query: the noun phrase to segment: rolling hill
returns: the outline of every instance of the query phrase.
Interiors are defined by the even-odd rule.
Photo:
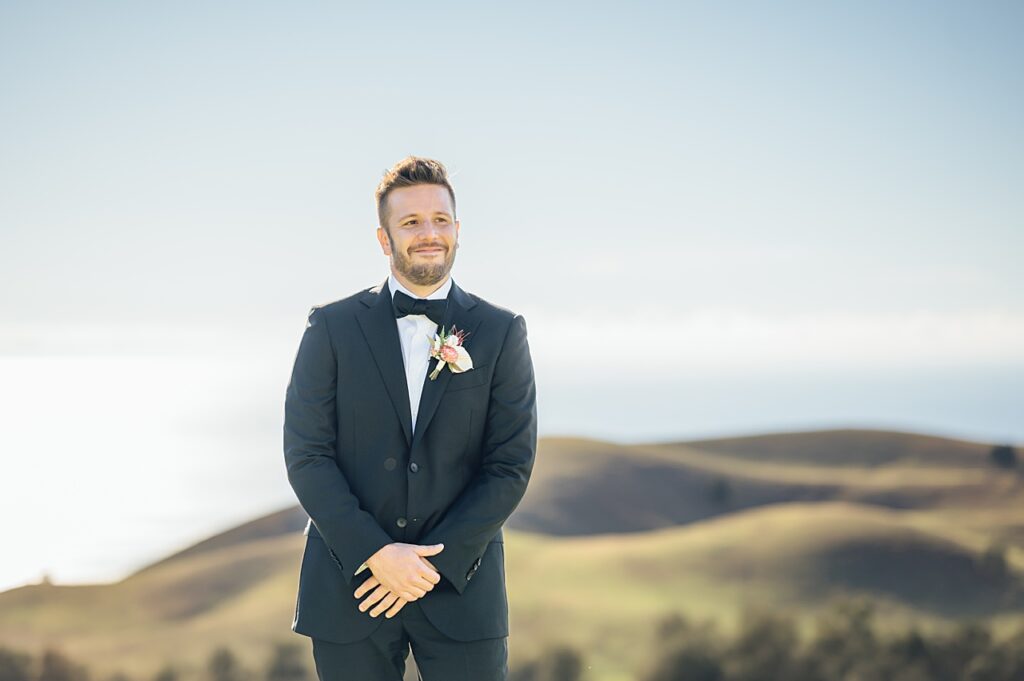
[[[644,643],[657,617],[674,611],[717,620],[728,629],[743,607],[764,607],[810,618],[834,597],[864,593],[878,600],[892,626],[911,621],[939,624],[969,616],[998,623],[1019,622],[1024,615],[1024,502],[1024,478],[986,463],[988,446],[952,441],[944,451],[941,438],[875,431],[824,431],[693,442],[623,445],[580,438],[543,438],[529,492],[506,526],[506,554],[511,615],[513,661],[531,656],[546,642],[562,639],[585,650],[595,679],[623,678],[644,656]],[[148,675],[168,659],[182,664],[185,677],[196,676],[213,645],[229,642],[246,662],[257,665],[273,640],[308,642],[290,631],[306,515],[296,505],[217,534],[143,568],[118,583],[76,586],[32,585],[0,593],[0,643],[34,650],[53,643],[100,671]],[[1008,545],[1002,561],[983,553],[1000,541]]]

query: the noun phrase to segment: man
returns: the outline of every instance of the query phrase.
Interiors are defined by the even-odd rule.
[[[387,171],[376,192],[379,225],[376,236],[391,265],[388,280],[340,300],[312,308],[299,346],[285,400],[284,455],[289,481],[309,519],[292,630],[312,638],[314,661],[321,681],[401,681],[410,646],[424,681],[484,681],[506,679],[508,671],[508,622],[502,525],[525,494],[535,458],[537,427],[534,374],[524,317],[461,289],[451,277],[460,231],[453,189],[441,162],[409,156]],[[445,344],[434,344],[435,334],[448,333],[457,331]]]

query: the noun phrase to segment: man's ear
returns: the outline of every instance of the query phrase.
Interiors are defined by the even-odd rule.
[[[380,244],[385,255],[391,256],[391,248],[390,239],[386,231],[383,227],[378,226],[377,231],[377,237]]]

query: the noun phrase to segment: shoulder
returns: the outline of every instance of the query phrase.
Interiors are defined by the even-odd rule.
[[[360,309],[365,309],[366,304],[382,293],[380,284],[362,289],[343,298],[315,304],[308,309],[307,315],[308,323],[314,323],[318,318],[335,323],[351,317]]]
[[[526,330],[526,324],[523,315],[503,305],[498,304],[480,296],[463,289],[464,293],[475,301],[474,311],[480,316],[497,323],[498,327],[502,329],[502,336],[507,336],[513,333],[514,329],[525,336]]]
[[[372,303],[378,295],[383,295],[382,285],[379,284],[362,289],[343,298],[313,305],[311,310],[322,310],[321,314],[332,317],[339,315],[350,314]]]

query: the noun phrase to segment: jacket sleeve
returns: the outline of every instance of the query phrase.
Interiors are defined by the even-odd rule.
[[[313,307],[309,313],[286,393],[283,435],[284,457],[289,481],[301,505],[311,519],[350,586],[358,567],[383,546],[393,542],[371,514],[362,508],[335,459],[335,449],[338,433],[336,398],[338,367],[327,324],[320,307]]]
[[[484,450],[480,470],[442,517],[439,523],[417,541],[423,545],[444,543],[444,550],[428,559],[462,594],[487,547],[524,496],[534,463],[537,440],[537,414],[534,372],[528,343],[525,319],[517,314],[511,322],[494,368],[484,434]]]

